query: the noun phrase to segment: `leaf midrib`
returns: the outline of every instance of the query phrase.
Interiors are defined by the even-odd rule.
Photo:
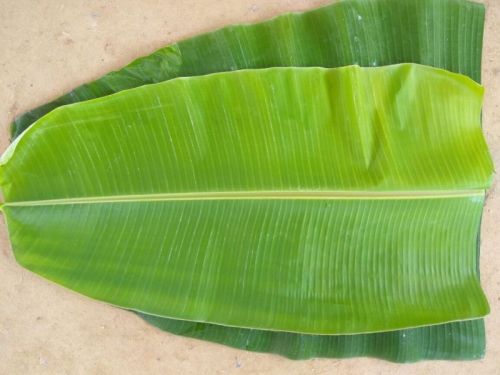
[[[430,190],[408,191],[341,191],[302,190],[290,191],[237,191],[170,193],[148,194],[140,194],[105,196],[66,198],[24,201],[6,202],[2,206],[18,207],[23,206],[41,206],[109,203],[132,202],[174,201],[215,200],[393,200],[426,199],[456,198],[463,197],[484,196],[485,189],[472,189],[468,190]]]

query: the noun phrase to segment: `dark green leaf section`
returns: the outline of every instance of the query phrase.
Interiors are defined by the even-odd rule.
[[[377,66],[408,62],[419,63],[443,68],[469,76],[480,82],[482,40],[484,17],[484,5],[462,0],[346,0],[322,8],[302,13],[286,14],[258,24],[231,26],[168,46],[137,60],[120,70],[112,72],[93,82],[81,86],[51,102],[26,113],[15,120],[11,128],[11,137],[15,138],[37,119],[59,106],[108,95],[126,89],[183,76],[193,76],[230,70],[284,66],[312,66],[335,67],[356,64],[363,66]]]
[[[274,353],[293,359],[305,359],[317,357],[334,358],[347,358],[361,356],[375,357],[396,362],[415,362],[423,359],[446,360],[472,360],[481,358],[484,354],[485,348],[484,331],[484,321],[480,319],[395,331],[369,334],[347,335],[309,335],[228,327],[218,325],[177,320],[158,317],[140,313],[141,317],[151,324],[167,332],[188,337],[210,341],[249,351]]]

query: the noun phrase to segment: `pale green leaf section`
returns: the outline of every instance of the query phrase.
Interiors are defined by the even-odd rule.
[[[70,198],[152,194],[230,192],[367,191],[461,190],[484,189],[490,185],[492,165],[480,127],[480,117],[483,88],[468,78],[438,69],[410,64],[368,69],[354,66],[334,69],[312,68],[277,68],[221,73],[201,77],[183,78],[127,91],[79,105],[75,104],[53,111],[28,130],[29,135],[12,144],[11,149],[20,148],[17,158],[9,160],[12,151],[8,149],[2,162],[3,192],[7,202]],[[37,188],[32,186],[35,175]]]
[[[380,68],[274,68],[178,79],[55,110],[30,127],[4,155],[1,166],[1,183],[6,201],[3,207],[16,258],[22,265],[54,281],[95,298],[154,315],[233,326],[321,334],[337,334],[383,331],[481,317],[489,311],[476,275],[476,244],[485,188],[491,183],[492,165],[480,127],[482,88],[466,77],[432,68],[406,64]]]

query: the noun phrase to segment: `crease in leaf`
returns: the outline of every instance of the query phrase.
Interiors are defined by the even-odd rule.
[[[295,191],[352,190],[394,191],[486,189],[491,182],[492,164],[480,128],[481,88],[468,78],[433,68],[406,64],[381,68],[298,69],[290,68],[244,71],[181,79],[131,90],[51,112],[22,135],[1,163],[1,183],[6,201],[4,207],[16,259],[27,268],[76,291],[120,306],[157,315],[234,326],[324,334],[354,333],[390,330],[481,317],[489,310],[476,275],[476,242],[484,195],[435,199],[307,201],[301,200],[166,202],[125,202],[72,204],[71,198],[180,192],[283,189]],[[380,151],[368,166],[353,123],[368,120],[378,127],[372,142],[380,142]],[[70,198],[66,205],[16,206],[8,203]],[[357,98],[347,93],[363,92],[364,107],[356,106]],[[373,164],[384,166],[383,178]],[[406,95],[405,101],[395,100],[395,95]]]

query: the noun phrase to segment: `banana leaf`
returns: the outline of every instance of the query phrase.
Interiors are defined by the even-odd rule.
[[[484,11],[482,5],[461,1],[446,1],[442,2],[414,1],[400,2],[374,1],[369,5],[375,9],[374,13],[364,14],[366,7],[358,1],[348,1],[306,13],[316,20],[305,25],[310,29],[300,29],[311,34],[311,40],[319,44],[320,48],[309,51],[314,58],[318,58],[318,52],[330,51],[333,45],[324,43],[327,40],[335,40],[337,46],[347,54],[351,53],[355,60],[388,63],[400,61],[421,61],[464,73],[479,81],[482,34]],[[63,104],[107,94],[127,88],[176,76],[168,69],[172,64],[168,59],[171,48],[167,47],[150,56],[138,60],[121,71],[112,73],[95,82],[86,90],[86,85],[50,104],[17,119],[13,128],[13,135],[16,136],[33,121],[56,106]],[[476,358],[484,353],[484,323],[481,321],[460,323],[477,325],[480,329],[464,330],[454,323],[443,325],[443,330],[437,330],[432,336],[433,342],[442,345],[443,349],[435,348],[422,358]],[[224,60],[224,51],[232,51],[244,34],[258,28],[252,25],[227,28],[195,39],[191,43],[191,51],[197,51],[203,42],[211,53],[210,68],[217,70],[231,69]],[[330,27],[328,17],[334,17],[351,23],[357,15],[363,17],[363,21],[357,19],[354,25],[361,23],[364,28],[368,22],[372,28],[378,25],[379,33],[366,33],[372,37],[357,39],[360,48],[353,51],[348,43],[339,43],[339,38]],[[391,43],[399,43],[397,53],[389,53],[389,58],[381,57],[382,46],[387,46],[388,40],[384,40],[380,30],[394,34],[398,28],[413,25],[416,20],[420,33],[411,32],[391,37]],[[272,36],[274,27],[279,26],[279,19],[289,17],[292,29],[302,14],[280,17],[266,23],[271,30],[265,37]],[[203,74],[205,67],[205,57],[194,54],[190,70]],[[287,55],[272,57],[277,61],[286,64],[287,56],[297,63],[303,55],[295,56],[297,51],[289,50]],[[416,37],[426,40],[427,47],[432,44],[441,48],[422,50],[417,42]],[[165,320],[163,327],[168,326],[172,331],[179,332],[185,328],[174,330],[172,324],[180,324],[185,327],[187,323]],[[256,63],[268,66],[267,55],[260,50]],[[328,38],[314,38],[315,27],[328,33]],[[378,356],[377,351],[386,352],[385,346],[373,345],[373,355]],[[400,336],[406,338],[405,343],[411,343],[412,335],[401,331]],[[481,340],[463,336],[471,332],[481,336]],[[401,26],[398,17],[407,19],[409,14],[413,18]],[[463,41],[464,33],[457,30],[468,30],[467,43]],[[426,30],[421,25],[425,17],[425,22],[433,26]],[[284,351],[287,356],[286,342],[284,347],[277,347],[276,352]],[[334,66],[336,61],[326,61],[323,65]],[[400,353],[397,360],[412,360],[420,358],[405,359]],[[251,67],[252,60],[246,60],[245,67]],[[346,36],[352,35],[344,24],[342,29],[347,31]],[[113,85],[108,85],[105,78],[111,78]],[[197,332],[204,332],[200,328],[201,324],[196,324]],[[190,43],[181,42],[177,45],[186,50],[182,45]],[[328,53],[335,59],[338,53]],[[355,62],[344,59],[345,64]],[[474,342],[473,346],[461,345]],[[314,357],[314,350],[310,350],[310,355]],[[337,356],[338,350],[334,350],[333,356]],[[272,47],[271,52],[280,50]],[[450,348],[450,352],[445,351],[444,347]],[[278,42],[272,39],[268,44]],[[220,331],[227,328],[218,326]],[[284,39],[291,35],[282,35]],[[411,345],[407,347],[416,347],[420,345]],[[217,60],[218,53],[222,60]],[[457,37],[462,40],[457,43]],[[311,65],[318,65],[312,61]],[[440,357],[435,353],[442,353]]]
[[[292,359],[306,359],[316,357],[326,357],[347,358],[359,356],[365,356],[376,357],[396,362],[414,362],[424,359],[439,359],[472,360],[481,358],[484,352],[484,337],[485,333],[483,320],[478,319],[417,328],[377,333],[349,335],[310,335],[227,327],[218,325],[162,318],[146,314],[139,314],[143,319],[162,330],[183,336],[210,341],[246,350],[279,354]]]
[[[12,144],[1,159],[0,180],[5,199],[4,211],[16,259],[25,267],[45,277],[91,297],[148,314],[239,327],[323,334],[375,332],[481,317],[489,311],[476,275],[476,244],[485,189],[491,184],[492,164],[480,128],[482,88],[466,77],[427,67],[407,64],[382,68],[298,69],[289,68],[234,72],[173,80],[58,109],[41,119]]]
[[[368,2],[348,1],[303,14],[282,16],[261,25],[237,26],[220,30],[158,51],[152,55],[138,60],[121,71],[111,73],[90,85],[85,85],[68,94],[17,119],[12,128],[12,132],[15,137],[32,122],[53,108],[63,104],[104,95],[130,87],[175,77],[177,73],[170,68],[179,64],[188,67],[186,75],[206,73],[206,63],[211,71],[234,69],[235,61],[241,67],[251,67],[276,65],[303,64],[318,65],[314,59],[321,59],[326,67],[352,63],[358,61],[364,65],[385,64],[401,61],[418,61],[464,73],[479,81],[483,21],[484,11],[482,5],[463,1],[435,1],[408,1],[404,2],[372,1],[367,12]],[[484,353],[484,339],[464,339],[464,332],[484,336],[484,322],[463,322],[463,324],[479,324],[481,329],[464,330],[454,323],[443,325],[443,330],[438,329],[432,339],[450,350],[433,350],[421,358],[456,358],[455,354],[460,353],[461,358],[476,358]],[[284,41],[293,37],[295,45],[303,46],[300,39],[304,32],[311,37],[308,42],[319,47],[309,49],[310,56],[305,56],[292,49],[287,49],[285,54],[276,55],[277,51],[281,52],[279,41],[273,37],[275,28],[286,28],[287,22],[279,22],[287,17],[292,29],[301,23],[296,20],[310,18],[311,22],[303,22],[300,35],[296,33],[292,36],[283,32],[279,33]],[[255,29],[260,33],[259,40],[255,39],[256,56],[246,56],[245,62],[233,58],[234,51],[246,48],[247,44],[241,45],[242,40],[248,43],[245,33],[253,33]],[[178,48],[181,52],[188,51],[189,58],[176,61],[172,54]],[[332,28],[330,17],[338,24],[344,22],[340,28],[343,35],[337,34]],[[264,44],[272,47],[264,51],[257,46],[263,36],[268,39]],[[357,24],[370,29],[368,33],[355,34]],[[414,347],[409,339],[414,336],[401,331],[400,336],[405,337],[409,347]],[[386,352],[381,345],[374,345],[372,355],[378,356],[377,351]],[[179,321],[167,321],[163,326],[178,332],[184,329],[175,330],[171,327]],[[467,350],[460,350],[462,343],[475,343],[474,347],[466,346]],[[352,49],[350,43],[353,39],[359,48]],[[406,26],[420,30],[406,32]],[[317,37],[322,29],[327,37]],[[282,350],[288,356],[288,349],[284,347],[274,351]],[[406,359],[399,354],[398,360],[412,360],[417,358]],[[205,332],[200,329],[201,324],[196,324],[197,332]],[[203,47],[207,53],[196,53]],[[404,33],[398,34],[399,28],[405,28]],[[328,58],[324,59],[323,52],[327,51]],[[262,31],[266,24],[268,33]],[[337,356],[338,350],[333,350],[333,355]],[[310,355],[314,356],[314,350],[310,350]],[[466,37],[462,30],[468,30]],[[209,55],[209,65],[205,59]],[[226,62],[228,54],[232,57]],[[219,326],[219,330],[227,329]],[[435,355],[440,352],[442,357]],[[304,62],[304,57],[310,58]],[[335,43],[326,43],[331,40]]]
[[[285,14],[268,21],[256,24],[231,26],[173,44],[135,61],[121,70],[109,73],[95,81],[81,86],[51,102],[34,109],[17,118],[11,125],[11,137],[15,138],[37,119],[59,106],[99,97],[146,84],[160,82],[177,77],[201,75],[214,72],[284,66],[310,66],[337,67],[355,64],[363,66],[377,66],[408,62],[425,64],[464,74],[479,82],[481,73],[481,59],[484,16],[484,5],[463,0],[346,0],[322,8],[302,13]]]

